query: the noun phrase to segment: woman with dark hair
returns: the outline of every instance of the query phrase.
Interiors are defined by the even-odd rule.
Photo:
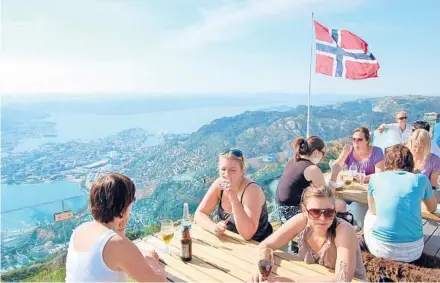
[[[218,167],[220,175],[211,186],[198,207],[195,213],[195,222],[205,229],[217,235],[223,234],[227,230],[240,234],[246,240],[262,241],[272,233],[273,229],[269,221],[269,216],[265,196],[263,190],[260,186],[245,175],[245,158],[241,150],[235,149],[229,149],[219,155],[218,160]],[[221,220],[217,223],[209,217],[217,209],[218,218]]]
[[[365,170],[365,176],[364,181],[368,182],[371,174],[381,172],[384,170],[384,155],[382,149],[378,147],[370,145],[370,134],[368,129],[364,127],[359,127],[354,130],[352,134],[352,145],[346,144],[336,162],[341,166],[345,165],[349,167],[353,164],[357,165],[358,170],[362,169]]]
[[[411,262],[418,259],[421,255],[424,247],[421,209],[422,201],[429,212],[436,211],[437,203],[429,180],[425,175],[412,173],[414,169],[414,162],[412,153],[408,148],[402,145],[396,145],[386,150],[385,166],[386,171],[372,176],[369,183],[368,194],[368,211],[365,217],[364,230],[365,240],[369,250],[374,256],[405,262]]]
[[[384,155],[382,149],[378,147],[370,145],[370,134],[368,129],[364,127],[359,127],[354,130],[352,134],[352,145],[346,144],[336,162],[340,167],[347,166],[349,169],[354,163],[356,166],[358,171],[363,169],[365,172],[364,182],[367,183],[371,175],[375,173],[382,172],[384,169]],[[355,224],[361,228],[363,227],[364,218],[368,208],[367,204],[347,201],[348,209],[353,215]],[[332,185],[336,180],[332,179]],[[334,178],[335,174],[332,175]]]
[[[296,138],[293,143],[293,147],[295,154],[294,158],[289,160],[281,177],[278,184],[275,198],[278,205],[278,213],[279,219],[282,224],[295,215],[301,212],[300,202],[303,191],[312,184],[316,186],[320,186],[325,184],[324,176],[321,170],[317,165],[325,154],[325,143],[319,136],[312,136],[307,139],[300,137]]]
[[[84,223],[77,227],[72,233],[69,245],[66,263],[66,282],[126,282],[128,276],[139,282],[163,282],[168,281],[160,265],[158,255],[153,250],[145,255],[138,249],[136,245],[125,236],[125,228],[129,220],[131,206],[135,200],[135,184],[127,177],[120,174],[107,174],[97,179],[92,185],[90,191],[90,209],[93,221]]]
[[[361,253],[356,234],[352,226],[345,221],[336,217],[335,200],[335,196],[332,190],[325,186],[316,187],[312,185],[305,190],[302,196],[301,207],[301,213],[294,216],[269,237],[260,244],[260,247],[266,247],[274,250],[278,249],[286,244],[292,239],[298,236],[299,251],[298,255],[300,259],[309,264],[319,264],[336,271],[334,276],[325,275],[312,277],[308,276],[299,276],[292,278],[275,278],[275,281],[298,282],[341,282],[339,281],[349,282],[354,278],[362,280],[366,280],[366,271],[362,260]],[[260,280],[257,271],[253,277],[254,282]]]

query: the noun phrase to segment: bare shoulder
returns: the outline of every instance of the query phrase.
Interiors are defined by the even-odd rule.
[[[338,225],[336,229],[336,236],[335,241],[338,242],[350,240],[357,240],[357,238],[355,230],[353,226],[347,222],[345,221],[341,221]]]
[[[317,165],[313,164],[306,168],[305,173],[307,172],[311,174],[322,174],[322,171],[321,170]]]
[[[258,200],[265,201],[265,196],[262,187],[256,183],[255,184],[252,180],[248,180],[249,182],[243,196],[243,200],[252,201]]]

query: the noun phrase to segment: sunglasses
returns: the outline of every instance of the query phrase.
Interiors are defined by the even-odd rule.
[[[362,138],[352,138],[352,142],[361,142],[365,140]]]
[[[221,153],[223,154],[220,155],[226,155],[230,154],[234,155],[234,156],[239,158],[243,157],[243,154],[241,150],[237,149],[228,149]]]
[[[316,220],[320,218],[322,214],[328,220],[332,219],[334,218],[336,213],[335,209],[306,209],[310,218]]]
[[[396,119],[400,120],[406,120],[408,118],[406,117],[400,117]]]

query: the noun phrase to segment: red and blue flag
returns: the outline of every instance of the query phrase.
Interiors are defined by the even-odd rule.
[[[330,29],[314,21],[316,40],[316,72],[324,74],[329,76],[340,77],[353,80],[360,80],[369,78],[378,77],[379,64],[375,57],[368,50],[368,44],[358,36],[347,30],[335,29]]]

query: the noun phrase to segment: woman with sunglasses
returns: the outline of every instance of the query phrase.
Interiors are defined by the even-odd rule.
[[[159,263],[159,258],[156,252],[152,251],[143,254],[134,243],[125,236],[125,229],[129,219],[131,207],[135,200],[135,184],[127,177],[120,174],[107,174],[95,180],[90,189],[90,208],[93,221],[84,223],[77,227],[72,233],[68,249],[66,264],[66,282],[127,282],[127,276],[139,282],[166,282],[167,278]]]
[[[385,129],[389,129],[398,139],[401,145],[402,144],[406,144],[411,134],[411,127],[409,127],[407,122],[408,120],[408,116],[406,112],[404,111],[400,111],[396,113],[395,118],[396,123],[385,124],[381,124],[378,128],[377,130],[382,134]]]
[[[362,259],[360,249],[355,231],[349,223],[336,217],[335,202],[335,196],[330,188],[323,186],[318,187],[310,186],[304,192],[302,196],[301,207],[302,213],[296,215],[288,221],[269,237],[259,245],[264,246],[274,250],[278,249],[286,244],[292,239],[298,236],[299,256],[305,262],[311,264],[319,264],[331,269],[335,269],[335,275],[331,276],[325,275],[313,277],[307,276],[298,276],[294,278],[275,278],[275,281],[305,282],[346,281],[351,281],[354,277],[362,280],[366,280],[366,271]],[[258,275],[253,276],[254,281],[258,281]]]
[[[272,233],[273,229],[269,222],[269,216],[264,193],[261,187],[250,179],[245,176],[245,159],[242,152],[237,149],[230,149],[219,155],[218,166],[220,177],[215,180],[202,200],[195,213],[195,222],[200,225],[205,229],[217,235],[223,234],[227,230],[240,234],[246,240],[262,241]],[[209,217],[216,208],[218,217],[221,221],[216,223]]]
[[[365,173],[364,182],[368,183],[370,176],[375,173],[382,172],[384,169],[384,155],[382,149],[378,147],[370,145],[370,134],[368,129],[364,127],[359,127],[354,130],[352,134],[352,145],[346,144],[335,163],[339,165],[336,169],[346,166],[349,168],[354,164],[356,165],[358,172],[363,169]],[[348,210],[353,214],[356,225],[361,228],[363,227],[364,218],[368,208],[366,204],[355,202],[347,202],[349,206]],[[332,177],[332,184],[336,181],[335,178],[337,172],[333,172]],[[356,176],[357,180],[360,177]]]

